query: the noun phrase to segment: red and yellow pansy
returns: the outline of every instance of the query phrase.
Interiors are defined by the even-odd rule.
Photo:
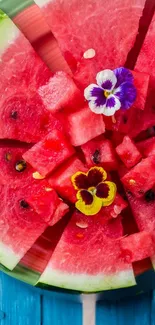
[[[106,180],[107,178],[107,174],[105,170],[101,167],[95,167],[97,166],[90,168],[88,172],[86,173],[80,171],[74,174],[71,179],[72,183],[74,187],[77,192],[77,201],[75,204],[76,208],[81,212],[86,215],[94,215],[98,213],[100,211],[102,207],[111,205],[113,202],[115,198],[117,189],[115,183]]]

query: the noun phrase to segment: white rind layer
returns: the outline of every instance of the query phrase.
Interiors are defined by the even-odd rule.
[[[47,267],[41,276],[38,282],[39,283],[50,285],[54,286],[68,289],[72,289],[85,292],[95,292],[105,290],[110,290],[118,288],[128,287],[136,285],[134,274],[132,269],[121,271],[117,273],[110,275],[106,275],[100,274],[96,275],[78,274],[74,274],[62,272],[58,270],[53,270],[50,265],[50,267]]]
[[[34,0],[34,1],[39,7],[43,7],[47,5],[47,4],[52,2],[55,0]]]
[[[18,263],[22,257],[22,256],[17,254],[10,248],[6,245],[4,243],[0,242],[0,263],[9,269],[9,270],[13,270],[14,268]]]
[[[0,58],[2,55],[11,44],[13,44],[17,37],[20,36],[20,32],[18,28],[16,26],[11,20],[10,18],[6,16],[6,17],[1,20],[3,21],[0,21]]]

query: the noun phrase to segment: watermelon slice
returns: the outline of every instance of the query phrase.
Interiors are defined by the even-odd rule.
[[[154,137],[147,139],[140,142],[137,142],[136,145],[139,150],[141,153],[143,157],[147,157],[153,155],[155,155],[155,137]]]
[[[0,91],[2,95],[0,99],[0,138],[9,138],[27,142],[37,142],[50,131],[53,127],[62,128],[61,123],[48,112],[45,108],[40,97],[37,93],[38,88],[46,84],[52,75],[50,70],[46,66],[43,61],[39,58],[26,38],[22,34],[9,18],[0,10],[0,68],[1,72]]]
[[[17,190],[6,187],[0,186],[1,196],[1,208],[0,231],[0,263],[7,267],[8,269],[12,270],[17,264],[24,255],[30,248],[34,243],[39,236],[43,233],[47,225],[43,219],[41,219],[37,213],[33,211],[25,200],[25,194],[28,189],[27,187],[20,190],[21,191]]]
[[[45,138],[36,144],[30,149],[26,152],[23,155],[24,160],[26,161],[43,176],[45,176],[51,172],[68,158],[74,154],[74,149],[63,134],[62,132],[55,130],[52,131],[52,132],[48,134]]]
[[[104,139],[102,136],[102,139],[98,138],[96,138],[92,140],[81,146],[81,148],[85,156],[86,162],[89,168],[95,165],[99,165],[106,169],[107,170],[114,170],[118,168],[118,164],[115,151],[111,142],[107,139]]]
[[[47,109],[53,113],[59,112],[58,111],[66,108],[66,110],[73,109],[77,108],[81,104],[82,104],[84,100],[80,91],[75,84],[71,77],[64,72],[59,71],[55,74],[49,81],[46,85],[40,87],[38,91],[41,98],[46,108]]]
[[[141,159],[142,157],[140,153],[136,147],[136,146],[132,140],[127,136],[125,136],[122,143],[116,147],[116,151],[120,158],[126,166],[128,168],[130,168],[137,164]]]
[[[121,258],[119,258],[121,252],[119,239],[122,235],[122,228],[120,218],[110,224],[102,225],[102,217],[98,218],[87,217],[77,212],[75,212],[65,230],[45,270],[41,276],[39,282],[50,285],[58,286],[64,288],[75,289],[79,291],[93,292],[127,286],[135,285],[135,280],[131,264],[126,262]]]
[[[105,132],[105,125],[103,121],[102,115],[98,115],[92,112],[91,111],[87,105],[75,112],[72,112],[66,116],[64,116],[64,119],[66,127],[66,132],[69,136],[71,142],[73,146],[79,146],[83,144]]]
[[[21,187],[21,184],[27,185],[26,184],[33,180],[32,176],[34,171],[32,167],[28,164],[26,162],[22,157],[22,156],[26,150],[27,151],[30,147],[30,145],[22,144],[23,143],[2,142],[1,140],[0,145],[0,183],[2,183],[14,188],[19,187]]]
[[[73,72],[75,72],[82,60],[82,67],[81,71],[89,75],[89,82],[94,80],[96,73],[101,70],[109,68],[113,69],[119,66],[123,66],[126,60],[127,56],[135,41],[138,30],[139,20],[142,15],[145,0],[124,0],[126,1],[117,0],[114,5],[112,2],[99,0],[95,3],[94,0],[85,1],[79,0],[73,0],[69,2],[66,0],[60,1],[62,0],[34,0],[40,6],[51,29],[56,38],[65,57]],[[125,24],[121,25],[119,21],[125,21]],[[83,82],[83,77],[78,81]],[[104,45],[104,52],[103,49],[103,43]]]
[[[145,194],[148,190],[150,190],[155,183],[155,166],[154,161],[155,157],[154,156],[150,156],[150,157],[144,159],[140,162],[127,173],[121,179],[127,191],[133,193],[136,197],[140,197]]]

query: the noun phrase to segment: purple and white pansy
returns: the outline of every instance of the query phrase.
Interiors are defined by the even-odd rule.
[[[89,106],[92,111],[97,114],[103,114],[107,116],[113,116],[117,110],[122,109],[129,109],[135,101],[137,93],[136,89],[133,82],[134,81],[132,73],[128,69],[121,67],[114,70],[107,69],[99,72],[96,77],[97,84],[90,84],[84,91],[84,96],[87,101],[88,99]]]

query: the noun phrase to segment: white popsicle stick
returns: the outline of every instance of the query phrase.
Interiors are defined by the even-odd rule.
[[[82,302],[83,316],[83,320],[82,325],[96,325],[96,307],[97,295],[95,294],[82,294]]]

